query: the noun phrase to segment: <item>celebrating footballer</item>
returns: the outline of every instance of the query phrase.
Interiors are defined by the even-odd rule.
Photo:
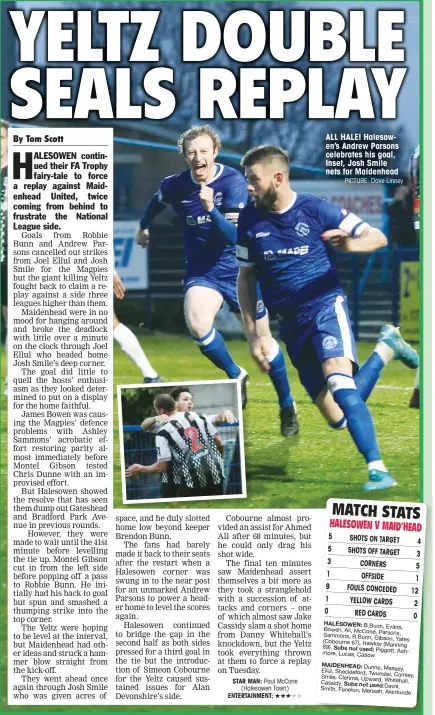
[[[145,210],[137,236],[137,242],[144,247],[149,243],[149,224],[169,204],[182,222],[186,258],[185,293],[185,317],[190,334],[204,356],[226,373],[229,378],[241,379],[243,407],[246,403],[247,371],[233,360],[220,333],[212,325],[225,300],[232,309],[238,310],[236,245],[238,216],[249,200],[246,181],[241,173],[216,161],[221,144],[219,136],[209,125],[192,127],[181,136],[178,142],[179,151],[183,155],[188,167],[184,172],[164,178]],[[290,389],[283,353],[278,343],[271,335],[267,313],[262,300],[255,289],[255,312],[256,330],[261,339],[267,362],[267,371],[277,393],[280,410],[281,435],[294,436],[298,431],[296,408]]]
[[[240,270],[238,282],[239,301],[252,355],[261,368],[267,369],[267,348],[257,325],[255,294],[258,280],[264,302],[270,313],[279,317],[281,336],[302,384],[331,427],[338,429],[346,427],[367,465],[369,479],[362,488],[367,491],[383,490],[396,485],[395,479],[388,471],[382,460],[371,415],[366,403],[385,365],[392,359],[398,359],[411,368],[418,368],[419,360],[416,351],[403,340],[397,328],[386,326],[382,328],[376,347],[364,365],[358,368],[355,344],[345,297],[333,259],[334,250],[361,253],[370,253],[386,245],[387,240],[383,233],[335,204],[308,194],[295,194],[289,182],[289,159],[286,151],[274,145],[263,145],[249,150],[242,159],[250,196],[255,200],[240,213],[238,228],[237,253]]]

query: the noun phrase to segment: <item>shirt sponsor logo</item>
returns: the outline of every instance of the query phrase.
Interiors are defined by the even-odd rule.
[[[205,223],[211,223],[211,219],[209,215],[206,216],[200,216],[196,217],[188,216],[186,219],[187,224],[191,226],[207,224]]]
[[[323,339],[322,344],[323,349],[327,350],[331,350],[335,348],[337,345],[337,339],[333,336],[328,335],[330,336],[327,336]]]
[[[268,237],[270,234],[270,232],[259,232],[261,233],[257,233],[255,237],[257,238],[261,238]]]
[[[280,249],[275,252],[271,250],[267,250],[263,252],[264,260],[269,261],[274,259],[278,257],[295,255],[296,256],[304,256],[309,252],[309,248],[308,244],[303,246],[298,246],[291,248]]]
[[[181,200],[182,205],[183,204],[187,204],[192,203],[192,200]]]
[[[306,237],[310,233],[310,229],[308,225],[302,222],[298,222],[295,228],[296,232],[299,236]]]

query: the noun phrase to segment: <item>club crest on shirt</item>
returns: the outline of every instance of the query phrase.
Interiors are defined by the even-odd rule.
[[[324,338],[322,342],[322,347],[326,350],[330,350],[336,347],[338,341],[337,340],[334,336],[329,335]]]
[[[214,204],[218,207],[222,206],[223,196],[222,192],[216,192],[213,196],[213,200]]]
[[[302,237],[306,237],[309,233],[310,229],[308,225],[302,222],[298,222],[295,227],[295,230],[298,235]]]

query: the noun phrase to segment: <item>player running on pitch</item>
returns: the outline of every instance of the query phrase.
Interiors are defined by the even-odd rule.
[[[182,223],[186,258],[185,293],[185,317],[190,332],[201,352],[229,377],[241,379],[243,407],[246,403],[246,370],[236,364],[229,353],[221,334],[213,328],[214,319],[225,299],[232,309],[238,309],[236,281],[238,271],[235,253],[238,214],[248,201],[246,181],[239,171],[215,162],[221,143],[218,135],[209,125],[193,127],[180,136],[178,146],[189,167],[185,172],[164,178],[158,191],[150,201],[140,222],[137,241],[141,246],[147,246],[149,241],[148,225],[167,205],[171,205]],[[280,407],[281,433],[285,436],[295,435],[298,431],[296,411],[288,380],[284,356],[277,342],[271,335],[267,313],[262,302],[256,300],[257,329],[262,338],[270,367],[269,375],[277,393]]]
[[[254,291],[258,279],[267,308],[280,318],[281,335],[293,364],[298,370],[301,382],[330,425],[339,429],[346,424],[355,444],[367,462],[369,480],[363,487],[366,491],[385,489],[397,484],[381,460],[372,419],[366,401],[377,381],[384,366],[392,359],[399,359],[409,367],[416,368],[419,362],[417,353],[401,337],[398,329],[388,325],[382,329],[376,348],[365,364],[358,370],[355,345],[345,298],[331,254],[331,248],[349,252],[370,253],[386,245],[387,240],[383,233],[335,204],[308,194],[297,195],[291,188],[289,181],[289,159],[286,151],[271,144],[249,150],[241,160],[248,182],[248,190],[255,201],[242,212],[239,220],[237,254],[240,267],[239,280],[239,300],[253,357],[262,368],[267,370],[267,355],[256,326]]]

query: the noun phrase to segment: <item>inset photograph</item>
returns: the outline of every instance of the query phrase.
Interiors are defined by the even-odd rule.
[[[143,385],[118,386],[118,402],[123,504],[176,501],[239,498],[246,497],[246,482],[244,456],[240,382],[235,380]]]

